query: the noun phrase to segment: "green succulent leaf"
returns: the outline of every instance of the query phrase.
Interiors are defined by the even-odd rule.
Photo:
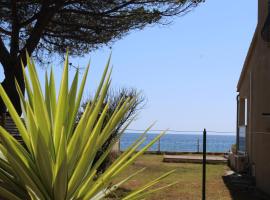
[[[89,102],[82,116],[79,120],[77,118],[90,65],[88,65],[82,79],[79,84],[79,74],[77,70],[69,87],[68,53],[66,56],[60,88],[57,95],[56,91],[55,80],[52,69],[49,75],[45,73],[45,90],[41,90],[41,84],[34,63],[27,53],[27,61],[28,73],[23,69],[27,98],[25,98],[17,82],[16,85],[22,106],[23,118],[19,116],[2,86],[0,84],[0,95],[23,140],[22,145],[0,125],[0,197],[11,200],[100,200],[116,190],[124,183],[128,181],[144,169],[138,171],[116,184],[112,184],[113,179],[129,166],[164,134],[162,133],[148,144],[139,149],[145,140],[145,135],[152,127],[151,125],[140,138],[115,160],[103,174],[97,174],[97,170],[113,148],[114,143],[110,143],[108,147],[99,158],[95,161],[98,152],[115,130],[117,126],[135,102],[135,98],[122,98],[113,112],[109,114],[109,104],[105,101],[111,82],[110,55],[95,95],[93,101]],[[173,171],[165,174],[129,194],[125,199],[142,199],[152,192],[165,188],[165,186],[149,190],[160,181],[170,175]],[[132,120],[119,132],[118,137],[122,135]]]

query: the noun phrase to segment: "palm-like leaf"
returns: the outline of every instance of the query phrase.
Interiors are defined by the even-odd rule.
[[[83,115],[77,124],[76,119],[77,115],[87,77],[89,66],[87,68],[81,83],[79,90],[77,90],[78,82],[78,71],[73,79],[70,89],[68,81],[68,58],[66,58],[61,84],[58,97],[56,95],[53,71],[49,77],[46,73],[45,84],[45,94],[43,94],[41,87],[33,61],[27,56],[27,62],[29,73],[29,78],[24,71],[26,87],[27,100],[23,96],[18,86],[18,91],[21,97],[21,102],[23,113],[24,123],[16,112],[4,89],[0,85],[0,95],[6,105],[11,116],[19,131],[25,144],[26,148],[16,141],[4,128],[0,127],[0,137],[1,141],[0,148],[1,153],[0,158],[0,196],[13,200],[21,199],[42,200],[62,200],[69,199],[96,200],[105,198],[109,194],[138,173],[136,173],[111,187],[111,180],[129,166],[136,158],[142,154],[153,144],[160,138],[163,133],[139,151],[137,151],[138,147],[144,142],[145,136],[141,137],[108,168],[102,175],[97,176],[96,171],[99,166],[106,157],[112,148],[111,144],[97,162],[93,163],[95,157],[97,152],[115,129],[120,121],[134,102],[134,99],[128,99],[120,103],[104,127],[104,119],[108,110],[108,106],[103,105],[111,81],[110,77],[111,73],[109,69],[109,60],[106,66],[94,99],[87,107]],[[143,192],[170,174],[171,172],[166,174],[129,194],[125,199],[137,199],[151,193],[151,191]]]

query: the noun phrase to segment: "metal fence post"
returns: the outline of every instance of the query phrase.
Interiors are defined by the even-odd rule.
[[[202,200],[205,200],[206,198],[206,133],[207,135],[206,129],[204,129],[203,134],[203,165],[202,180]]]
[[[158,153],[160,153],[160,139],[159,137],[158,144]]]
[[[121,138],[119,138],[118,143],[118,149],[120,153],[121,151]]]
[[[197,140],[197,153],[199,153],[200,149],[199,137]]]

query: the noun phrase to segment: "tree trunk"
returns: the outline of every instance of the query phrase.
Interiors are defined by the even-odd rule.
[[[19,85],[21,90],[23,93],[24,95],[25,86],[22,68],[20,65],[16,64],[14,64],[14,65],[6,67],[4,69],[5,78],[2,83],[1,83],[6,92],[14,106],[18,114],[21,115],[22,113],[21,105],[20,102],[20,98],[16,88],[15,79],[16,79]],[[0,110],[1,114],[7,112],[7,109],[1,98],[0,103]]]

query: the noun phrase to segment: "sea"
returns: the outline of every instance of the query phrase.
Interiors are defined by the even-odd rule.
[[[158,141],[147,151],[155,151],[178,152],[202,152],[203,144],[203,138],[202,134],[194,133],[195,134],[189,133],[176,133],[174,134],[166,134],[161,137],[160,141]],[[232,145],[236,143],[236,138],[235,134],[229,134],[224,133],[220,134],[208,134],[207,137],[206,147],[207,152],[226,152],[230,151]],[[121,136],[120,142],[120,150],[124,150],[128,148],[141,134],[137,133],[126,133]],[[154,133],[149,133],[146,135],[146,139],[144,143],[140,148],[151,141],[151,140],[155,138],[158,134]]]

